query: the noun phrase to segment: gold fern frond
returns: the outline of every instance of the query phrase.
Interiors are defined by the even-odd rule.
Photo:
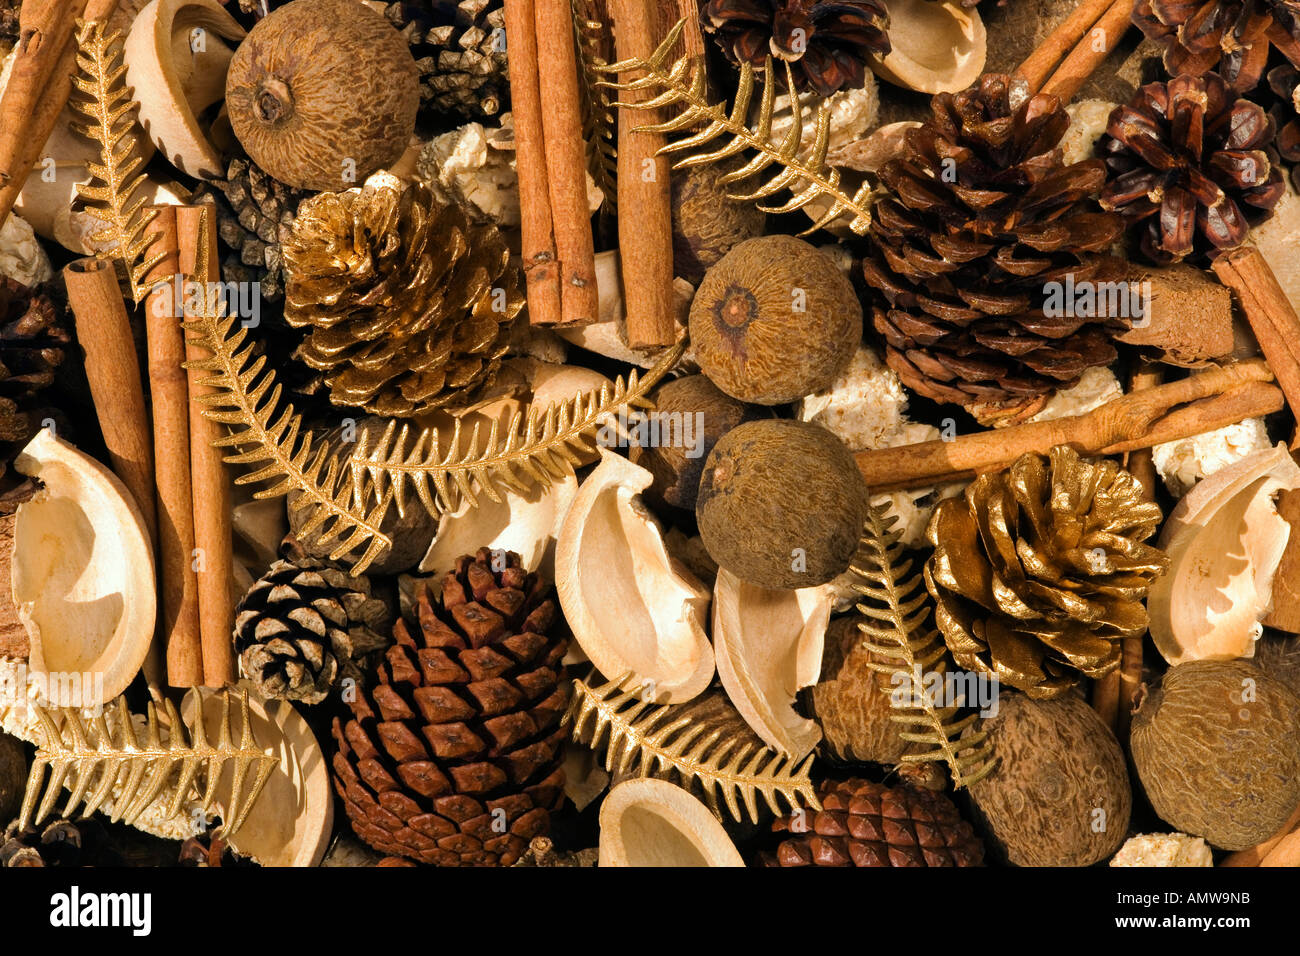
[[[631,673],[594,688],[581,679],[574,680],[575,694],[565,720],[571,722],[573,738],[598,752],[604,747],[604,769],[617,775],[674,776],[688,789],[697,781],[708,805],[719,814],[719,797],[733,819],[743,822],[742,805],[750,820],[757,822],[759,796],[776,816],[802,806],[821,809],[809,774],[814,755],[810,754],[798,763],[765,746],[728,703],[721,718],[705,719],[697,711],[713,702],[706,698],[680,705],[657,705],[644,698]],[[778,797],[789,805],[783,810]]]
[[[885,658],[887,662],[870,661],[868,667],[891,676],[891,686],[880,688],[897,707],[895,693],[900,676],[911,689],[910,705],[891,717],[896,721],[917,729],[900,733],[901,739],[931,748],[925,752],[902,756],[904,762],[944,761],[950,770],[955,787],[962,788],[980,780],[994,769],[997,760],[983,730],[961,738],[962,731],[979,719],[978,713],[959,718],[959,706],[942,707],[923,687],[923,676],[947,674],[948,649],[930,620],[929,596],[919,572],[912,573],[913,561],[904,556],[901,534],[887,505],[881,504],[870,507],[858,551],[850,567],[853,589],[864,598],[856,607],[870,621],[858,624],[868,650]]]
[[[788,189],[792,197],[780,206],[758,206],[765,212],[780,214],[797,210],[816,200],[827,201],[828,207],[802,235],[809,234],[843,217],[849,217],[849,228],[858,235],[865,234],[870,224],[872,187],[866,182],[851,196],[842,185],[840,171],[826,164],[830,133],[831,107],[825,98],[818,104],[813,147],[804,157],[799,156],[803,133],[801,110],[793,109],[791,126],[778,145],[770,141],[776,91],[771,56],[766,59],[757,123],[751,127],[748,117],[754,86],[754,68],[743,63],[735,100],[729,114],[724,103],[709,103],[703,66],[686,55],[669,62],[686,22],[681,19],[649,58],[631,58],[598,68],[605,74],[645,71],[639,78],[622,82],[602,81],[605,86],[622,91],[650,91],[653,95],[642,102],[617,102],[619,108],[644,110],[681,104],[680,114],[664,122],[637,129],[667,136],[694,130],[691,134],[668,142],[659,153],[686,153],[673,168],[709,165],[753,149],[757,155],[742,166],[719,178],[723,186],[743,181],[776,166],[781,169],[752,191],[732,194],[733,201],[762,200]],[[789,90],[794,88],[792,69],[784,62]]]
[[[579,462],[578,453],[593,451],[589,435],[622,408],[648,405],[648,393],[675,365],[687,347],[684,339],[664,353],[653,367],[640,377],[635,371],[607,386],[543,407],[532,405],[524,412],[514,414],[503,431],[495,420],[480,450],[480,427],[475,424],[467,439],[458,419],[445,449],[436,428],[414,432],[409,423],[392,421],[372,445],[369,435],[361,434],[348,460],[355,500],[366,501],[377,495],[392,499],[400,510],[405,508],[409,489],[413,487],[426,511],[435,516],[458,505],[462,498],[477,508],[479,491],[495,502],[502,501],[500,487],[523,493],[535,484],[546,487],[570,473]]]
[[[202,403],[204,416],[228,427],[229,433],[214,443],[219,447],[237,449],[224,457],[231,464],[261,466],[236,478],[236,484],[275,483],[254,493],[260,499],[295,493],[293,508],[308,511],[308,520],[299,533],[327,543],[339,540],[331,555],[336,560],[364,543],[368,545],[352,571],[359,575],[391,545],[391,539],[380,530],[392,495],[369,496],[367,488],[352,489],[338,455],[330,455],[328,445],[304,428],[291,403],[281,403],[281,387],[236,317],[223,315],[208,277],[207,231],[205,222],[199,231],[195,283],[204,306],[201,314],[189,317],[183,326],[194,342],[210,353],[208,358],[186,362],[185,367],[212,373],[200,383],[215,390],[195,398]],[[364,505],[375,496],[373,508]]]
[[[111,731],[102,709],[88,724],[78,708],[59,708],[60,723],[47,709],[35,705],[43,736],[31,767],[20,815],[22,829],[43,821],[50,814],[65,786],[71,792],[60,814],[67,818],[78,806],[86,817],[113,800],[112,820],[132,824],[170,786],[172,794],[165,816],[176,816],[192,787],[202,786],[202,810],[210,809],[224,768],[233,761],[231,792],[224,828],[228,836],[241,828],[278,760],[260,748],[252,731],[246,690],[239,698],[240,734],[237,741],[231,737],[232,694],[225,692],[219,734],[215,743],[208,742],[200,696],[190,727],[184,724],[171,701],[165,702],[168,733],[165,742],[154,702],[148,702],[145,738],[139,738],[124,697],[117,698],[117,719]]]
[[[93,181],[77,185],[78,196],[89,203],[107,224],[90,238],[120,259],[125,267],[132,298],[137,305],[149,291],[144,284],[146,274],[165,256],[146,257],[157,236],[144,232],[157,213],[144,207],[146,199],[136,194],[144,177],[141,157],[135,153],[136,139],[133,134],[136,107],[131,88],[126,85],[121,33],[107,33],[105,21],[77,21],[77,64],[81,74],[72,76],[72,82],[87,99],[74,97],[71,104],[86,117],[86,123],[74,127],[99,145],[100,161],[87,164]]]
[[[571,0],[576,49],[580,73],[579,89],[583,123],[583,137],[587,152],[588,171],[603,195],[608,209],[613,210],[617,205],[617,163],[615,117],[606,89],[600,82],[600,70],[605,64],[599,48],[604,24],[587,16],[587,0]]]

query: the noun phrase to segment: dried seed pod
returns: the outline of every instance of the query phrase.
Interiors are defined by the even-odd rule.
[[[1300,803],[1300,699],[1283,684],[1246,661],[1193,661],[1170,668],[1156,689],[1141,688],[1132,721],[1131,752],[1140,779],[1154,809],[1168,824],[1226,850],[1244,850],[1270,838],[1280,829]]]
[[[707,272],[691,305],[689,330],[702,371],[725,393],[742,401],[766,405],[786,404],[829,386],[851,358],[862,336],[862,310],[850,283],[831,258],[804,241],[789,236],[777,235],[754,238],[738,245]]]
[[[418,71],[405,41],[382,15],[355,0],[295,0],[260,20],[236,51],[226,78],[226,103],[234,133],[255,163],[289,186],[319,190],[345,189],[400,158],[414,129],[419,102]]]
[[[762,235],[767,215],[753,203],[730,200],[729,194],[736,191],[736,186],[721,185],[719,179],[741,164],[718,163],[705,166],[694,166],[672,173],[671,198],[673,234],[674,273],[697,286],[707,271],[738,243]]]
[[[869,492],[849,450],[831,432],[810,423],[774,419],[741,424],[722,437],[707,459],[696,505],[696,515],[705,548],[720,565],[748,583],[774,589],[811,587],[826,583],[846,569],[858,545],[858,536],[869,509]]]

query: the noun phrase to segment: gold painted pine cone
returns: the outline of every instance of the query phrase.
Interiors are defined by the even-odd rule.
[[[1143,601],[1153,580],[1168,567],[1167,555],[1143,542],[1154,534],[1162,518],[1158,505],[1144,500],[1140,483],[1111,460],[1084,462],[1069,446],[1057,446],[1048,458],[1032,453],[1020,457],[1007,472],[977,477],[962,497],[941,502],[931,520],[927,536],[936,550],[924,569],[927,587],[936,600],[936,621],[959,667],[992,675],[1038,699],[1064,694],[1082,675],[1097,679],[1119,666],[1121,638],[1143,635],[1149,622]]]
[[[295,356],[322,374],[333,404],[363,408],[377,415],[409,417],[462,398],[493,380],[508,345],[509,328],[524,302],[504,237],[490,224],[471,224],[462,208],[440,205],[422,183],[405,186],[400,179],[383,172],[371,176],[363,187],[336,193],[322,193],[303,201],[283,250],[287,277],[285,317],[291,326],[310,329]]]

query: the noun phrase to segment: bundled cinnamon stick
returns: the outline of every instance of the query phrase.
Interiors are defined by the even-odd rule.
[[[1135,0],[1084,0],[1027,58],[1015,72],[1027,80],[1031,91],[1054,95],[1067,104],[1116,46],[1130,26]]]

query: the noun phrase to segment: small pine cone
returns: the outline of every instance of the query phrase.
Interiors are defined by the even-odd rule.
[[[507,52],[504,40],[504,6],[500,0],[400,0],[387,5],[384,13],[408,42],[420,73],[421,110],[438,116],[439,124],[446,125],[445,114],[469,120],[494,116],[509,109],[509,91]]]
[[[235,642],[243,673],[264,697],[298,701],[308,705],[320,703],[340,679],[349,678],[361,684],[368,666],[389,642],[382,635],[391,622],[391,612],[385,601],[371,596],[370,582],[363,576],[354,577],[301,555],[291,560],[277,561],[248,591],[236,609]]]
[[[1243,244],[1251,228],[1270,218],[1286,187],[1274,143],[1275,128],[1261,106],[1236,96],[1221,77],[1213,73],[1198,77],[1183,75],[1167,83],[1153,83],[1141,88],[1130,103],[1112,111],[1106,133],[1097,146],[1112,176],[1101,194],[1102,207],[1120,212],[1128,223],[1141,232],[1141,250],[1154,262],[1164,264],[1192,257],[1206,261]]]
[[[1201,76],[1212,71],[1217,72],[1235,92],[1248,93],[1259,84],[1269,59],[1270,49],[1275,46],[1293,65],[1300,67],[1300,5],[1292,0],[1138,0],[1133,13],[1133,21],[1146,36],[1162,48],[1164,66],[1171,76]]]
[[[461,557],[443,581],[439,597],[426,585],[417,596],[417,624],[399,621],[394,630],[395,642],[378,668],[377,684],[357,692],[348,720],[334,720],[334,782],[358,837],[379,851],[435,865],[512,865],[549,826],[549,813],[564,801],[561,745],[567,735],[561,723],[572,693],[562,662],[568,643],[548,584],[521,568],[519,555],[510,553],[503,569],[484,548],[475,555]]]
[[[955,805],[943,794],[916,788],[906,783],[893,787],[858,779],[840,782],[826,781],[820,788],[821,811],[803,811],[779,819],[772,824],[773,831],[793,834],[779,845],[775,855],[763,858],[767,866],[944,867],[982,867],[985,849],[968,822],[962,820]]]
[[[1270,111],[1270,117],[1278,131],[1275,145],[1282,158],[1291,165],[1291,179],[1294,187],[1300,191],[1300,70],[1288,63],[1284,63],[1270,70],[1267,77],[1270,91],[1279,99]]]
[[[0,277],[0,475],[4,474],[8,463],[36,430],[31,412],[39,392],[53,383],[56,371],[63,361],[71,340],[70,334],[60,323],[54,306],[48,297],[6,277]]]

